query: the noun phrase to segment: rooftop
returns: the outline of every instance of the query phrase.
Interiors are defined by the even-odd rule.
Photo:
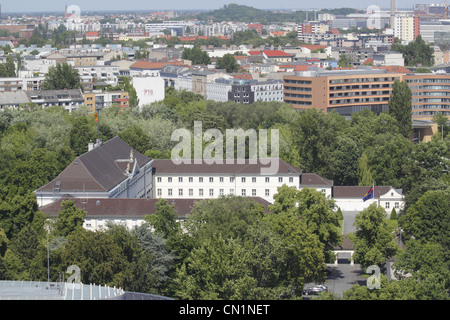
[[[151,160],[151,159],[133,149],[119,137],[116,137],[79,156],[54,179],[37,190],[35,192],[53,192],[56,188],[61,193],[92,191],[105,192],[111,190],[121,182],[127,178],[127,167],[133,168],[135,160],[137,168],[141,168]]]

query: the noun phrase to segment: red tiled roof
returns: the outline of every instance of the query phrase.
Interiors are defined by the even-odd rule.
[[[237,79],[248,80],[252,80],[253,78],[251,74],[249,73],[237,73],[232,75],[233,77],[233,78]]]
[[[261,53],[261,51],[249,51],[248,54],[250,55],[257,56],[255,55],[260,55]]]
[[[323,45],[301,45],[301,47],[306,48],[310,50],[315,50],[324,49],[328,47],[324,45]]]
[[[264,50],[263,53],[268,57],[292,57],[292,55],[280,50]]]
[[[308,67],[311,67],[307,65],[297,65],[294,70],[295,71],[307,71]]]
[[[413,73],[413,72],[405,67],[401,66],[382,66],[378,68],[387,70],[388,73]]]

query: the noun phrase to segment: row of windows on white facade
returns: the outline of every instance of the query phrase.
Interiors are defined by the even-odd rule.
[[[204,181],[204,177],[198,177],[198,182],[203,183]],[[214,177],[209,177],[209,182],[213,184],[215,180]],[[247,181],[247,177],[241,177],[241,182],[244,183]],[[171,177],[167,177],[167,182],[171,183],[172,181],[173,183],[173,178]],[[235,177],[229,177],[229,182],[235,182]],[[194,177],[188,177],[188,181],[190,182],[194,182]],[[270,183],[270,177],[265,177],[265,181],[266,183]],[[219,178],[219,182],[224,182],[225,178],[223,177],[217,177]],[[281,183],[283,182],[283,177],[278,177],[278,182]],[[290,183],[294,182],[294,178],[293,177],[289,177],[289,179],[288,179]],[[251,179],[252,183],[256,183],[256,177],[252,177]],[[157,177],[157,182],[162,182],[162,177]],[[178,182],[183,182],[183,177],[178,177]]]
[[[247,189],[241,189],[240,195],[243,196],[251,196],[249,195],[256,197],[257,195],[257,190],[255,189],[251,189],[251,193],[247,194]],[[198,189],[198,194],[196,196],[202,197],[206,195],[205,194],[204,189]],[[169,188],[168,190],[167,188],[167,196],[174,196],[173,189]],[[178,196],[184,196],[184,189],[179,187],[178,192]],[[163,193],[161,188],[157,188],[157,196],[159,197],[163,196],[162,192]],[[209,196],[213,197],[215,196],[214,191],[214,189],[208,189],[209,195]],[[235,190],[232,188],[230,188],[227,194],[231,195],[235,195]],[[265,193],[264,196],[266,197],[270,197],[270,189],[265,189]],[[194,196],[194,192],[194,189],[188,189],[188,195],[190,196]],[[219,189],[219,196],[224,196],[225,194],[225,189]]]

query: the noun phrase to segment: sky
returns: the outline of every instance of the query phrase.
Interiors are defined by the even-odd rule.
[[[65,5],[77,5],[82,11],[113,10],[197,10],[199,9],[210,10],[218,9],[229,3],[235,3],[252,7],[259,9],[306,9],[337,8],[348,7],[360,9],[364,9],[371,5],[376,5],[382,8],[389,8],[390,4],[390,0],[317,0],[313,1],[297,0],[283,0],[279,1],[267,0],[192,0],[188,1],[184,0],[171,0],[163,1],[141,0],[0,0],[2,13],[13,12],[33,12],[56,11],[64,11]],[[396,0],[397,8],[412,8],[414,4],[425,3],[445,3],[445,0]]]

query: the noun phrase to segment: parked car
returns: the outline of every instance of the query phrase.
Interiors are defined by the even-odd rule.
[[[314,285],[316,286],[307,287],[307,288],[303,290],[303,294],[306,295],[317,295],[321,292],[328,292],[328,287],[324,285]]]

